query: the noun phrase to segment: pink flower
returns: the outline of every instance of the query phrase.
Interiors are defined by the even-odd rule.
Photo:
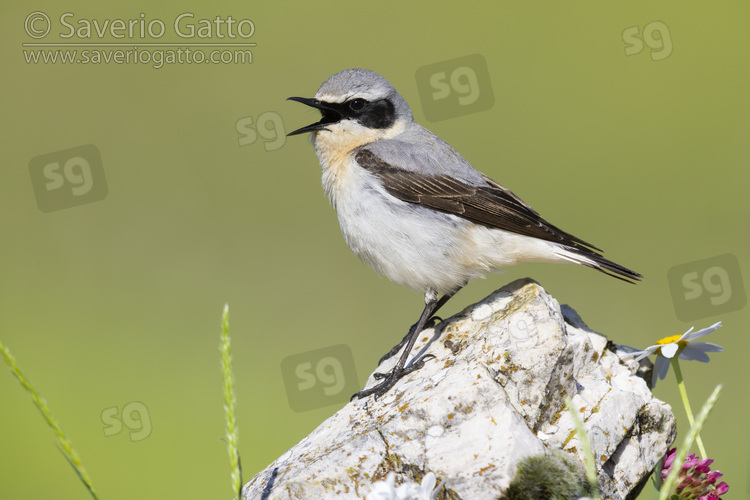
[[[726,482],[715,483],[724,475],[718,471],[709,471],[714,459],[702,459],[694,454],[688,454],[684,463],[678,475],[675,488],[670,498],[681,500],[720,500],[721,495],[726,494],[729,488]],[[676,455],[676,448],[671,448],[663,458],[661,476],[663,482],[670,472]]]

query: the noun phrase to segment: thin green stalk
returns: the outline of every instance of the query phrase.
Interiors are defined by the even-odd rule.
[[[584,427],[583,423],[578,414],[577,410],[574,406],[570,398],[566,398],[565,403],[568,410],[572,418],[580,441],[583,449],[586,469],[586,475],[591,491],[591,498],[595,500],[601,500],[598,483],[595,461],[592,450],[590,441]]]
[[[680,392],[683,404],[685,408],[689,423],[692,429],[695,423],[695,420],[690,406],[685,386],[679,363],[678,356],[674,356],[671,360],[672,365]],[[707,454],[699,434],[697,432],[695,440],[698,446],[702,458],[707,458]]]
[[[15,359],[7,348],[0,341],[0,349],[6,362],[9,366],[11,371],[31,397],[35,405],[39,410],[47,424],[54,430],[57,440],[58,447],[65,458],[72,467],[91,495],[96,500],[98,499],[90,479],[71,443],[62,430],[57,421],[49,409],[45,400],[42,396],[25,376],[19,368]]]
[[[227,303],[224,308],[222,319],[222,329],[220,345],[221,364],[224,387],[224,405],[226,424],[226,438],[228,451],[230,460],[232,489],[238,494],[237,499],[241,497],[242,476],[241,465],[238,449],[238,442],[239,436],[235,413],[236,401],[236,397],[234,391],[234,379],[232,374],[231,355],[231,349],[229,329],[229,309]]]
[[[710,412],[714,406],[722,389],[721,383],[714,390],[702,408],[690,429],[683,442],[677,450],[670,472],[663,484],[659,494],[659,500],[667,500],[674,489],[674,485],[681,470],[688,452],[696,439]],[[708,457],[703,456],[704,459]]]

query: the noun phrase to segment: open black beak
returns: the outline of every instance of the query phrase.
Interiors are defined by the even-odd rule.
[[[292,136],[308,132],[312,132],[320,130],[325,130],[325,126],[336,122],[343,118],[343,114],[337,109],[335,104],[326,103],[313,98],[294,97],[290,97],[286,100],[296,101],[315,108],[321,111],[322,117],[320,121],[296,130],[287,134],[287,136]]]

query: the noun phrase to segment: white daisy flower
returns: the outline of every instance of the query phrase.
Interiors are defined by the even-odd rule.
[[[385,481],[380,481],[373,483],[371,491],[366,495],[366,500],[436,500],[439,489],[442,484],[435,488],[436,480],[435,474],[431,472],[427,473],[423,478],[421,485],[411,482],[406,482],[395,488],[395,472],[390,472]]]
[[[657,379],[664,379],[669,369],[671,360],[676,354],[679,359],[709,362],[708,352],[722,352],[724,348],[716,344],[694,341],[711,333],[721,327],[721,322],[717,322],[712,326],[693,332],[693,327],[683,334],[664,338],[660,340],[655,344],[643,350],[637,350],[629,346],[620,346],[627,349],[634,356],[636,361],[653,354],[657,354],[653,373],[652,388],[656,385]]]

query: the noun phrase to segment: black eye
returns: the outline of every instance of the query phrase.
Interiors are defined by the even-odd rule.
[[[357,98],[349,102],[349,106],[351,110],[356,111],[362,110],[367,102],[366,100]]]

